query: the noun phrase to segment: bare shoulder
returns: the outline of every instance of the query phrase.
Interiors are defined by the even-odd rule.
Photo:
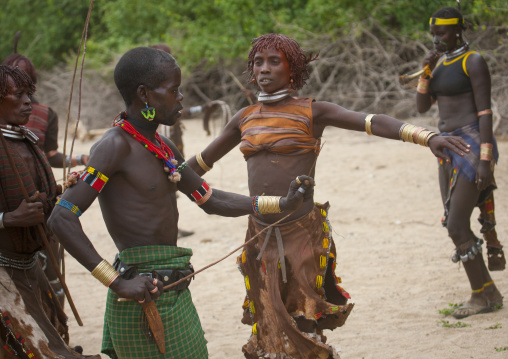
[[[113,174],[119,167],[122,161],[128,156],[131,151],[131,147],[126,132],[117,127],[113,127],[106,132],[101,139],[98,140],[91,148],[90,153],[90,157],[88,162],[88,166],[96,168],[104,173]]]
[[[468,72],[479,72],[488,71],[488,66],[483,56],[479,53],[475,52],[476,53],[471,53],[467,58],[466,63],[466,67]]]
[[[350,111],[343,107],[333,103],[325,101],[316,101],[311,103],[313,119],[315,123],[319,123],[323,121],[328,124],[329,119],[338,119],[342,115]]]
[[[160,136],[162,140],[170,148],[174,155],[176,160],[179,162],[177,163],[181,163],[185,160],[181,153],[179,151],[177,147],[171,140],[164,136],[160,134]]]

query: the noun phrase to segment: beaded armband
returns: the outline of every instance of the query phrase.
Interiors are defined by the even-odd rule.
[[[78,216],[78,217],[82,215],[82,211],[75,205],[70,202],[65,200],[61,198],[59,198],[56,203],[56,204],[69,210]]]
[[[83,173],[80,178],[80,179],[89,184],[89,185],[100,193],[103,188],[107,182],[108,182],[109,178],[103,174],[92,167],[88,167]]]
[[[201,205],[205,203],[211,196],[212,194],[212,190],[206,182],[207,181],[203,181],[202,185],[197,189],[189,195],[187,195],[191,201],[195,202],[197,205]]]
[[[103,260],[95,267],[91,274],[103,284],[108,288],[113,282],[119,275],[119,274],[113,267],[110,263],[105,260]]]

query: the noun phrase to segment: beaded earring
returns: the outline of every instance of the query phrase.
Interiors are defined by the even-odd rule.
[[[145,102],[146,108],[141,110],[141,112],[145,119],[149,120],[147,121],[151,121],[154,119],[155,115],[155,108],[153,107],[149,107],[147,103],[148,102]]]

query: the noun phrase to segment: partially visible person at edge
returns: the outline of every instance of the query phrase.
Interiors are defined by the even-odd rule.
[[[32,110],[30,96],[36,89],[28,74],[16,67],[0,65],[0,129],[6,143],[6,147],[2,144],[0,148],[0,342],[0,358],[6,358],[11,354],[19,358],[44,358],[49,357],[72,358],[83,357],[68,346],[69,338],[66,316],[38,262],[39,252],[42,247],[40,234],[35,227],[40,224],[44,225],[54,206],[56,197],[60,192],[55,182],[51,168],[44,154],[36,144],[36,136],[23,126],[27,123]],[[9,160],[10,154],[30,199],[26,201],[15,172]]]
[[[304,52],[296,41],[281,34],[266,34],[252,40],[246,72],[250,80],[258,85],[261,91],[257,103],[242,109],[236,113],[220,135],[200,153],[188,162],[197,173],[202,174],[211,169],[214,163],[239,144],[247,164],[250,195],[261,197],[268,192],[281,195],[289,183],[300,173],[315,174],[314,165],[320,149],[320,139],[326,126],[331,126],[357,131],[362,131],[379,136],[428,146],[435,155],[449,161],[442,149],[448,148],[460,155],[468,149],[464,140],[453,137],[440,137],[427,130],[403,123],[389,116],[353,112],[333,103],[316,101],[310,98],[292,96],[293,92],[302,88],[309,77],[309,63],[318,57]],[[335,274],[336,262],[336,250],[328,217],[329,204],[315,204],[313,197],[308,197],[296,212],[254,243],[248,244],[238,260],[240,271],[244,276],[247,295],[243,306],[244,312],[242,323],[252,325],[252,335],[243,349],[246,358],[271,357],[282,358],[288,356],[296,358],[335,358],[339,356],[333,347],[327,344],[322,330],[342,327],[354,305],[346,301],[351,297],[339,284],[341,279]],[[271,214],[255,213],[250,216],[246,238],[250,238],[264,228],[283,218],[284,214]]]
[[[506,262],[503,251],[495,230],[494,203],[493,191],[496,187],[493,174],[495,164],[498,158],[498,150],[493,133],[491,103],[491,80],[488,67],[483,57],[475,51],[470,50],[468,44],[463,38],[464,20],[460,11],[452,7],[445,7],[434,13],[430,20],[430,32],[432,36],[435,50],[430,52],[423,60],[423,66],[432,70],[432,74],[428,73],[421,76],[417,89],[416,101],[418,112],[423,113],[428,111],[433,103],[437,101],[439,110],[439,119],[438,126],[441,136],[460,136],[470,144],[471,151],[462,157],[450,154],[452,161],[448,163],[439,160],[439,181],[445,211],[442,222],[456,247],[451,261],[463,263],[472,291],[471,297],[452,314],[458,319],[472,315],[491,311],[503,305],[503,298],[494,283],[485,264],[481,250],[482,241],[471,231],[470,218],[476,205],[480,208],[481,231],[487,243],[488,266],[490,270],[503,270]]]
[[[63,168],[63,163],[64,155],[58,151],[58,118],[56,113],[49,107],[38,103],[33,94],[30,97],[32,105],[32,111],[28,122],[25,126],[35,133],[38,138],[38,145],[45,154],[51,166],[58,168]],[[25,56],[18,53],[12,53],[3,60],[3,65],[17,66],[28,74],[35,86],[37,82],[37,76],[34,65],[30,59]],[[40,258],[43,264],[45,273],[62,305],[64,305],[64,292],[55,270],[48,260],[46,251],[42,250]],[[66,167],[73,167],[79,165],[86,165],[89,155],[83,154],[78,155],[66,156]],[[58,243],[54,240],[51,244],[52,250],[56,257],[59,257]]]
[[[55,111],[50,107],[40,104],[32,94],[31,98],[32,104],[32,112],[26,126],[30,129],[38,136],[39,140],[38,145],[44,152],[51,166],[57,168],[63,168],[64,154],[58,151],[58,117]],[[27,57],[18,53],[12,53],[3,60],[3,65],[17,66],[27,73],[35,84],[37,84],[37,76],[35,68],[31,60]],[[86,154],[77,154],[79,155],[65,156],[66,167],[70,168],[81,165],[87,165],[89,155]]]
[[[114,358],[162,358],[153,339],[148,335],[141,304],[155,299],[164,324],[165,334],[165,358],[195,359],[208,357],[205,337],[188,288],[189,280],[168,291],[162,288],[193,272],[190,260],[192,249],[177,246],[178,218],[176,191],[181,191],[207,213],[233,217],[253,213],[253,198],[213,189],[189,167],[175,145],[168,139],[160,136],[156,130],[160,124],[171,125],[181,116],[183,96],[180,91],[181,71],[174,58],[166,52],[141,46],[124,54],[116,66],[114,73],[115,83],[125,102],[126,109],[115,124],[92,148],[88,168],[63,195],[47,223],[68,252],[109,288],[105,316],[102,352]],[[114,267],[99,255],[83,231],[78,217],[87,210],[97,197],[109,232],[119,251]],[[313,180],[306,176],[300,176],[301,186],[296,180],[291,183],[286,197],[265,196],[257,202],[254,208],[264,213],[296,210],[303,202],[305,196],[312,196]],[[117,301],[120,297],[131,301]]]

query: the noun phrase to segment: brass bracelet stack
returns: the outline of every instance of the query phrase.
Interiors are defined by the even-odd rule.
[[[370,114],[366,116],[365,121],[365,130],[368,135],[373,135],[371,127],[372,127],[372,118],[377,114]]]
[[[280,213],[282,212],[279,205],[280,199],[283,197],[277,196],[256,196],[253,201],[254,212],[261,214],[267,214]]]
[[[493,144],[489,143],[482,143],[480,146],[480,160],[487,161],[491,161],[492,158]]]
[[[422,127],[418,127],[407,123],[404,123],[401,127],[399,131],[399,136],[402,141],[417,144],[428,147],[428,143],[431,137],[436,136],[437,134]]]
[[[107,260],[103,260],[95,267],[91,274],[103,284],[108,288],[113,282],[119,275],[119,274]]]
[[[206,172],[210,171],[213,167],[213,166],[211,167],[207,166],[202,157],[201,152],[196,155],[196,160],[198,164],[201,168],[202,169]]]
[[[417,92],[423,94],[427,94],[428,92],[429,87],[430,79],[426,78],[423,78],[421,75],[418,82],[417,91]]]

